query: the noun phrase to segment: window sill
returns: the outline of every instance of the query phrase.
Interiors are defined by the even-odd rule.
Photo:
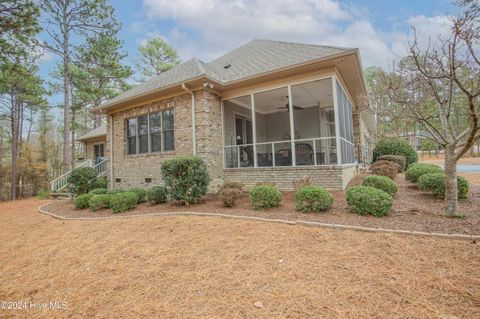
[[[133,158],[154,157],[161,157],[172,156],[176,155],[176,152],[174,150],[172,151],[156,152],[146,153],[136,154],[132,154],[124,155],[125,160],[126,159]]]

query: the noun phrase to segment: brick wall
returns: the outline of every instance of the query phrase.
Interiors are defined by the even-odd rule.
[[[344,189],[348,183],[355,174],[356,170],[355,166],[342,167],[342,166],[314,166],[310,167],[304,167],[260,168],[253,169],[251,168],[227,169],[224,170],[224,176],[225,182],[238,182],[243,183],[246,189],[250,189],[254,186],[260,183],[273,183],[281,190],[293,190],[293,182],[304,177],[310,177],[314,184],[330,189],[335,190]]]

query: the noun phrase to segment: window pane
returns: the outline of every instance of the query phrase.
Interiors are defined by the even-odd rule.
[[[161,133],[159,132],[157,133],[155,133],[151,134],[151,151],[153,152],[157,152],[161,151]]]
[[[163,129],[166,130],[170,130],[174,128],[174,121],[173,112],[172,110],[169,110],[162,112],[163,118]]]
[[[140,135],[139,138],[139,153],[147,153],[148,151],[148,135],[144,134],[146,135]]]
[[[161,130],[161,115],[160,113],[150,114],[150,133],[154,133],[162,131]]]
[[[138,118],[139,131],[139,135],[143,135],[148,133],[148,118],[147,116],[143,116]]]
[[[167,151],[174,150],[174,131],[172,130],[168,131],[165,131],[164,134],[164,150]]]
[[[223,114],[224,142],[225,146],[240,145],[253,143],[253,134],[251,120],[252,115],[251,112],[251,99],[250,95],[247,95],[230,99],[223,102]],[[232,151],[237,148],[230,148],[226,147],[224,151],[230,153],[235,152],[238,156],[238,151]]]
[[[132,119],[128,119],[127,122],[127,136],[136,136],[136,118]]]
[[[136,154],[136,137],[134,136],[132,137],[128,137],[128,142],[127,140],[128,146],[128,154]]]

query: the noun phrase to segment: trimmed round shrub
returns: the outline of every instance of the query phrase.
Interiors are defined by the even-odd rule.
[[[115,195],[116,194],[125,192],[125,190],[117,188],[112,189],[108,190],[107,194],[111,195]]]
[[[161,169],[165,185],[172,199],[177,200],[187,205],[198,202],[199,199],[207,194],[210,179],[206,163],[200,156],[180,156],[163,162]]]
[[[96,179],[95,180],[92,185],[92,189],[101,188],[108,188],[108,180],[104,177],[100,177]]]
[[[91,187],[97,176],[97,172],[94,168],[88,167],[80,167],[72,170],[70,174],[67,179],[68,186],[70,193],[77,195],[85,194],[89,192],[92,187]]]
[[[391,139],[385,139],[378,142],[375,146],[373,152],[373,160],[374,162],[378,160],[380,156],[385,155],[400,155],[404,156],[406,161],[405,168],[407,168],[412,164],[418,162],[418,157],[417,153],[413,147],[405,140],[401,138],[395,138]]]
[[[144,202],[145,202],[146,194],[146,190],[142,188],[131,188],[126,191],[130,192],[135,193],[137,197],[137,202],[138,204]]]
[[[391,209],[393,205],[393,200],[392,196],[381,190],[372,187],[366,186],[356,186],[348,189],[346,195],[346,199],[348,204],[355,213],[362,215],[367,215],[369,214],[378,217],[380,217],[388,214]]]
[[[219,196],[223,203],[225,207],[234,207],[236,203],[236,201],[240,195],[241,194],[241,190],[239,188],[235,187],[229,187],[225,188],[225,187],[219,192]]]
[[[322,211],[327,210],[332,207],[333,201],[333,196],[324,188],[317,186],[303,186],[298,189],[295,193],[295,208],[304,212],[318,212]]]
[[[99,194],[92,197],[91,197],[88,203],[89,208],[93,211],[96,211],[100,209],[106,208],[110,208],[111,195],[105,194]]]
[[[374,175],[385,176],[393,180],[396,176],[397,175],[400,168],[400,167],[397,163],[390,161],[383,160],[379,160],[370,165],[370,170]]]
[[[97,188],[93,189],[88,193],[96,195],[103,194],[107,194],[108,190],[105,188]]]
[[[149,188],[146,193],[147,199],[151,204],[156,204],[165,203],[167,200],[167,191],[165,187],[161,186],[154,186],[150,188]]]
[[[280,191],[274,186],[268,185],[260,185],[254,187],[250,192],[250,197],[253,209],[263,209],[275,207],[279,206],[282,199],[282,195]]]
[[[75,208],[80,209],[84,209],[88,207],[89,207],[89,200],[94,196],[96,196],[93,194],[85,194],[75,197],[73,201]]]
[[[362,185],[365,186],[369,186],[383,191],[391,195],[392,196],[396,193],[398,189],[397,186],[394,181],[393,181],[389,178],[385,176],[369,175],[371,176],[366,176],[364,177]]]
[[[424,174],[418,178],[417,183],[420,189],[434,193],[443,199],[445,195],[445,179],[446,177],[444,173],[431,173],[429,174]],[[468,182],[465,178],[461,176],[457,176],[457,181],[458,199],[464,199],[468,198],[469,186]]]
[[[118,193],[111,196],[110,205],[111,210],[112,209],[113,213],[118,213],[126,211],[134,208],[137,206],[137,202],[138,198],[136,194],[132,192],[120,192],[122,193]]]
[[[442,173],[443,169],[442,168],[438,166],[433,164],[419,163],[415,163],[410,166],[405,172],[405,176],[407,181],[417,182],[418,178],[423,175],[427,174],[436,173]]]
[[[406,164],[406,160],[404,156],[402,155],[381,155],[383,156],[379,156],[378,160],[382,160],[391,161],[397,163],[399,166],[400,167],[399,172],[403,172],[405,169]]]

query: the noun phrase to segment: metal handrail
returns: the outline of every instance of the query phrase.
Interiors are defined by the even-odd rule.
[[[104,159],[93,167],[96,171],[98,176],[102,176],[106,173],[107,169],[107,167],[108,159]]]
[[[51,182],[51,191],[54,192],[58,191],[64,188],[68,185],[67,180],[70,175],[72,171],[73,170],[70,170],[52,181]],[[83,167],[91,167],[92,165],[92,160],[86,160],[86,161],[77,166],[76,168]]]

